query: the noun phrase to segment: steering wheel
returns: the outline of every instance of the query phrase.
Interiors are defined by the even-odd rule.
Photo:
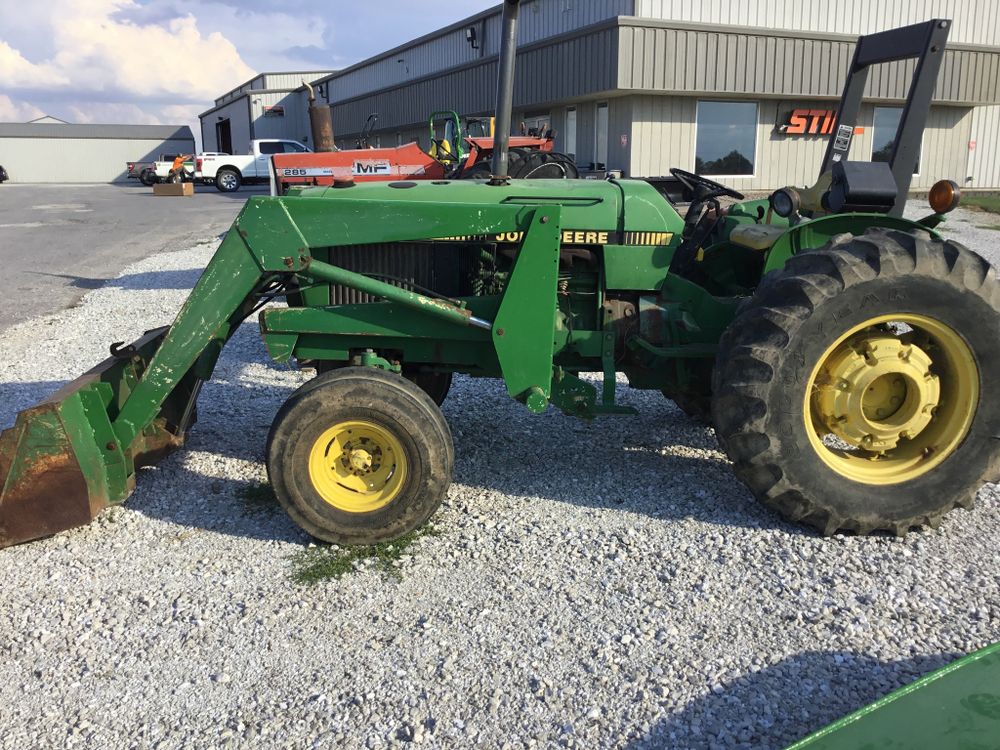
[[[702,176],[677,168],[671,168],[669,173],[687,187],[694,195],[694,203],[725,196],[740,200],[744,199],[744,195],[726,186]]]
[[[691,192],[692,199],[684,220],[682,240],[671,260],[670,271],[678,275],[695,280],[699,278],[700,273],[695,264],[698,252],[709,239],[719,222],[724,211],[721,207],[718,199],[725,196],[740,200],[744,198],[743,194],[717,182],[687,171],[672,167],[669,172]]]

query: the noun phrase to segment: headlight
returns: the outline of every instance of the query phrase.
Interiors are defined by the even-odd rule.
[[[951,180],[941,180],[934,184],[930,190],[928,196],[928,200],[931,207],[937,214],[945,214],[955,209],[959,204],[961,197],[961,190],[958,184]]]
[[[774,191],[769,198],[769,204],[774,213],[783,218],[788,218],[798,212],[801,200],[798,191],[793,188],[787,187]]]

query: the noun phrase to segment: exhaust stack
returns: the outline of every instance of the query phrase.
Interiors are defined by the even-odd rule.
[[[314,152],[331,152],[336,151],[332,122],[332,111],[330,107],[317,105],[313,86],[304,80],[302,82],[309,91],[309,116]]]
[[[517,43],[517,28],[520,0],[505,0],[503,9],[501,43],[498,65],[497,100],[495,114],[495,129],[494,148],[491,169],[494,181],[507,181],[508,177],[508,154],[511,126],[515,63]]]

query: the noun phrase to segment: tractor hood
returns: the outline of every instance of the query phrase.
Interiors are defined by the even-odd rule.
[[[289,195],[304,199],[375,202],[390,204],[394,202],[407,203],[526,206],[551,205],[561,206],[562,226],[577,231],[632,231],[680,233],[683,228],[683,221],[671,204],[649,183],[639,180],[540,180],[514,180],[507,184],[493,185],[483,181],[466,180],[406,181],[383,183],[358,183],[348,187],[320,187],[295,190]],[[565,240],[576,244],[606,244],[607,240],[589,238]],[[386,219],[391,221],[393,216],[388,212]]]

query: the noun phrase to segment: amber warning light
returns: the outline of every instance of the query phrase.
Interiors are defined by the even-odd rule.
[[[948,179],[939,181],[933,185],[929,192],[928,200],[931,207],[937,214],[944,214],[950,212],[958,206],[961,198],[961,190],[957,183]]]

